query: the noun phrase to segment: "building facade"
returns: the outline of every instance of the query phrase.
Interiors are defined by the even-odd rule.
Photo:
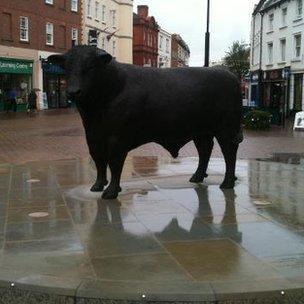
[[[27,98],[31,89],[37,89],[38,100],[37,105],[39,109],[63,107],[67,106],[67,100],[65,91],[66,85],[64,74],[62,70],[58,67],[48,65],[45,60],[49,55],[57,53],[62,53],[79,43],[82,31],[81,22],[81,2],[77,0],[37,0],[34,5],[28,0],[0,1],[0,22],[1,26],[0,33],[0,107],[2,110],[5,106],[5,97],[8,91],[14,89],[17,94],[17,101],[18,109],[23,110],[27,102]]]
[[[171,67],[184,67],[189,66],[190,50],[188,46],[179,34],[174,34],[172,35],[171,50]]]
[[[170,68],[171,66],[171,43],[172,39],[171,38],[171,34],[164,30],[165,29],[160,28],[159,30],[158,37],[158,67],[161,68]]]
[[[255,8],[252,18],[251,37],[251,62],[250,97],[251,105],[263,107],[269,109],[277,119],[276,123],[282,123],[287,115],[292,113],[304,110],[303,74],[304,70],[303,43],[304,39],[303,6],[303,0],[263,0]]]
[[[133,61],[132,45],[133,33],[133,0],[83,0],[83,29],[82,44],[92,44],[96,45],[100,48],[105,50],[118,60],[117,61],[125,63],[132,63]]]
[[[153,16],[149,16],[149,7],[145,5],[137,6],[137,15],[135,12],[133,15],[133,63],[139,66],[158,67],[158,39],[159,27]]]

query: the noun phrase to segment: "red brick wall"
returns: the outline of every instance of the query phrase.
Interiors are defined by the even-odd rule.
[[[153,17],[139,18],[135,15],[133,19],[133,63],[136,65],[142,66],[149,63],[154,67],[157,67],[158,47],[158,33],[159,31],[158,26]],[[143,17],[147,15],[149,11],[145,11],[146,6],[141,6],[139,10],[140,15]],[[149,35],[152,39],[152,46],[149,42]]]
[[[171,67],[179,67],[178,58],[178,41],[173,37],[175,36],[172,36],[171,49]]]
[[[54,0],[54,5],[45,4],[45,0],[10,0],[8,1],[0,1],[0,45],[12,46],[17,47],[41,50],[53,52],[64,52],[71,47],[71,32],[72,28],[78,28],[78,42],[81,42],[81,0],[78,0],[78,12],[71,12],[71,0]],[[19,40],[20,34],[20,16],[28,17],[29,23],[29,42],[23,42]],[[46,22],[51,22],[54,26],[54,45],[50,46],[46,45]]]

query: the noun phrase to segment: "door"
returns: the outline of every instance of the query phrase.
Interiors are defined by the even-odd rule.
[[[302,100],[303,86],[302,88],[303,82],[303,74],[296,74],[294,77],[294,106],[293,110],[297,112],[302,111]]]

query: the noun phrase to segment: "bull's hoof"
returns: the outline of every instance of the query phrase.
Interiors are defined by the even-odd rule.
[[[234,179],[230,181],[223,180],[225,181],[220,185],[221,190],[222,189],[233,189],[235,186],[235,179]]]
[[[102,192],[104,189],[104,185],[105,187],[108,183],[108,181],[96,181],[94,185],[91,187],[90,191],[93,192]]]
[[[195,173],[191,178],[189,181],[192,183],[202,183],[207,176],[208,178],[208,175],[206,174],[199,174]]]
[[[118,194],[121,190],[121,188],[120,187],[116,188],[118,187],[112,187],[110,185],[104,192],[103,191],[102,198],[108,200],[112,199],[116,199],[118,195]]]

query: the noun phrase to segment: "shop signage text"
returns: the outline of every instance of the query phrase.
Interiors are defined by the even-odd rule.
[[[27,61],[18,60],[6,58],[0,58],[0,73],[6,73],[25,74],[32,74],[33,68],[33,62]]]

